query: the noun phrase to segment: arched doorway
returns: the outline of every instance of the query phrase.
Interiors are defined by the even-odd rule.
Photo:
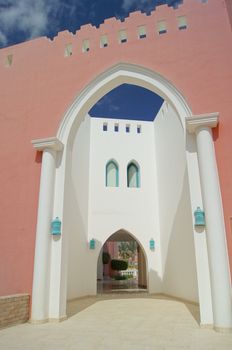
[[[139,242],[129,233],[125,230],[121,229],[110,236],[105,242],[99,254],[97,266],[97,293],[134,292],[140,292],[147,291],[147,266],[144,250]],[[126,262],[126,265],[122,271],[120,265],[118,270],[114,268],[114,264],[116,264],[120,261]]]
[[[66,311],[68,247],[68,238],[72,229],[69,219],[69,212],[73,209],[69,201],[70,187],[68,188],[70,168],[72,161],[72,149],[76,133],[87,112],[99,98],[115,87],[123,83],[137,84],[161,95],[167,103],[166,111],[170,105],[175,117],[166,121],[178,120],[178,130],[182,132],[180,148],[184,160],[182,169],[184,177],[184,196],[188,204],[188,236],[184,235],[184,230],[177,230],[176,233],[182,233],[178,240],[173,237],[172,254],[166,249],[164,262],[160,269],[166,271],[166,258],[168,258],[171,269],[167,269],[165,288],[171,288],[177,295],[180,291],[181,281],[176,292],[172,282],[177,278],[172,272],[172,262],[175,262],[175,257],[179,258],[183,241],[188,237],[185,254],[186,261],[188,261],[188,253],[193,254],[195,246],[196,262],[192,266],[193,270],[197,269],[198,288],[201,311],[201,323],[206,324],[212,324],[212,305],[207,248],[205,231],[202,232],[200,244],[193,222],[192,214],[198,205],[202,206],[202,196],[197,159],[197,152],[195,138],[186,132],[186,119],[189,119],[189,132],[194,131],[197,125],[206,123],[208,129],[217,125],[217,116],[209,115],[204,118],[192,118],[190,108],[181,94],[167,79],[148,69],[129,64],[118,64],[100,75],[84,89],[76,99],[66,114],[61,124],[55,139],[46,141],[38,142],[38,149],[45,151],[42,170],[45,169],[42,174],[45,179],[47,168],[50,172],[49,192],[45,186],[40,191],[40,201],[45,200],[47,209],[60,217],[63,223],[63,234],[59,240],[52,239],[50,250],[46,249],[42,265],[39,249],[44,243],[43,236],[37,235],[39,241],[36,248],[32,308],[32,319],[62,318]],[[38,215],[38,227],[42,228],[47,232],[50,226],[51,215],[48,215],[41,209]],[[178,228],[177,221],[185,217],[181,211],[186,207],[182,201],[181,206],[177,203],[172,208],[173,214],[178,207],[178,217],[168,218],[167,225],[171,223],[173,227]],[[154,280],[157,273],[149,269],[149,283]],[[217,302],[214,306],[221,318],[225,319]],[[64,145],[66,147],[59,154],[56,165],[53,152],[61,151]],[[97,260],[96,253],[89,258],[92,262]],[[221,203],[217,201],[218,212],[222,212]],[[168,136],[174,134],[172,128],[168,128]],[[182,259],[178,259],[179,268],[183,267]],[[191,293],[187,281],[183,286]],[[210,191],[206,190],[205,197],[210,196]],[[228,289],[224,289],[226,300],[230,304],[226,295]],[[212,152],[212,171],[213,169],[214,156]],[[50,269],[45,269],[46,264],[50,264]],[[178,182],[180,191],[183,183]],[[218,293],[218,285],[214,284],[215,289]],[[213,145],[211,138],[206,141]],[[147,236],[143,245],[148,244]],[[163,183],[163,189],[167,183],[167,179]],[[86,238],[82,237],[83,245]],[[213,212],[209,211],[211,219]],[[227,311],[228,320],[231,317]],[[228,308],[224,307],[225,313]],[[211,225],[211,230],[215,228]],[[187,277],[187,267],[185,271]],[[50,289],[46,287],[50,284]],[[178,194],[182,194],[181,190]]]

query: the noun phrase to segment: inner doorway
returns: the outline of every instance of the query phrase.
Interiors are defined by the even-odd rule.
[[[147,292],[147,274],[146,261],[143,249],[137,240],[129,233],[125,230],[121,229],[110,236],[104,244],[99,254],[97,268],[97,292],[101,294],[104,293],[115,293]]]

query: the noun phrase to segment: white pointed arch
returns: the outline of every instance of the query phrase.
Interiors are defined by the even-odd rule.
[[[56,314],[63,315],[66,311],[67,275],[68,254],[66,249],[67,243],[66,242],[69,234],[68,225],[68,221],[65,209],[66,199],[65,191],[66,175],[70,169],[72,149],[72,144],[79,126],[90,109],[100,98],[116,87],[122,84],[127,83],[143,87],[158,94],[165,99],[165,101],[172,105],[180,121],[183,131],[183,136],[185,140],[186,126],[186,119],[192,116],[191,110],[187,102],[174,85],[161,75],[149,69],[136,65],[124,63],[119,63],[98,76],[93,80],[81,91],[65,114],[62,120],[56,136],[63,143],[64,147],[62,154],[60,154],[58,165],[55,172],[55,183],[53,207],[53,214],[61,219],[63,226],[63,230],[61,238],[58,243],[52,240],[52,255],[50,273],[50,278],[56,282],[50,285],[49,297],[50,299],[49,303],[51,311],[49,315],[54,318]],[[191,203],[193,209],[201,198],[200,191],[198,196],[192,196]],[[190,187],[195,188],[195,180],[194,173],[190,172]],[[56,261],[59,261],[60,269],[58,274]],[[185,144],[185,150],[187,155],[187,144]],[[148,284],[150,285],[149,279]]]
[[[63,280],[62,289],[62,298],[57,300],[57,304],[61,303],[59,307],[60,312],[65,314],[66,306],[66,294],[67,282],[66,267],[68,259],[67,252],[65,248],[65,240],[67,240],[68,232],[65,228],[68,224],[68,220],[66,220],[65,207],[65,191],[66,175],[69,171],[70,159],[72,152],[72,144],[79,126],[93,105],[103,96],[113,89],[125,83],[139,86],[147,89],[163,97],[167,102],[171,104],[176,111],[182,127],[184,136],[186,128],[185,120],[192,115],[191,110],[187,102],[183,96],[171,82],[158,73],[150,69],[137,65],[126,63],[118,63],[97,76],[90,83],[86,82],[86,85],[78,95],[65,114],[61,122],[56,135],[57,139],[61,141],[64,146],[62,154],[60,154],[59,165],[56,169],[56,177],[54,193],[54,198],[53,213],[61,219],[64,228],[62,237],[58,245],[52,244],[52,251],[56,260],[62,262],[59,279],[57,277],[57,285],[54,283],[51,287],[50,293],[51,303],[54,304],[54,309],[58,308],[52,298],[53,294],[56,295],[61,285],[59,281]],[[57,267],[55,263],[51,265],[51,278],[57,274]]]
[[[97,252],[97,263],[101,258],[101,254],[103,250],[103,246],[109,241],[118,242],[124,242],[135,241],[142,254],[144,263],[144,267],[143,269],[140,265],[139,271],[144,271],[142,274],[144,273],[143,282],[144,280],[143,288],[145,288],[149,291],[149,277],[148,262],[148,258],[146,250],[143,243],[141,241],[137,236],[136,233],[132,233],[128,230],[124,228],[120,228],[112,233],[109,233],[104,239],[102,245],[98,247]],[[142,264],[141,260],[139,264]],[[98,270],[98,265],[97,268]]]
[[[175,108],[180,119],[184,130],[185,128],[185,119],[192,115],[191,110],[187,102],[183,96],[174,85],[161,75],[147,68],[136,65],[125,63],[119,63],[100,74],[82,90],[64,115],[57,133],[57,138],[65,144],[70,138],[74,134],[80,123],[91,108],[96,102],[111,90],[124,83],[140,86],[154,92],[162,97]]]

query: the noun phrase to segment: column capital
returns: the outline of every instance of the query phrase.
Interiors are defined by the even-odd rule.
[[[46,149],[50,149],[56,151],[60,151],[62,150],[64,146],[63,144],[58,138],[54,137],[49,137],[51,138],[38,139],[32,140],[31,143],[32,143],[34,148],[38,151],[43,151]]]
[[[217,112],[213,113],[212,113],[197,115],[186,118],[186,129],[187,129],[189,133],[195,133],[197,128],[202,127],[206,127],[213,128],[217,126],[219,119],[219,113]]]

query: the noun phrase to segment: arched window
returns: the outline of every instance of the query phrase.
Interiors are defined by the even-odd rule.
[[[128,164],[127,169],[127,187],[134,188],[136,188],[140,187],[140,180],[139,167],[133,162],[132,162]]]
[[[109,187],[118,187],[119,185],[119,184],[118,166],[115,161],[112,160],[108,162],[106,166],[106,186]]]

